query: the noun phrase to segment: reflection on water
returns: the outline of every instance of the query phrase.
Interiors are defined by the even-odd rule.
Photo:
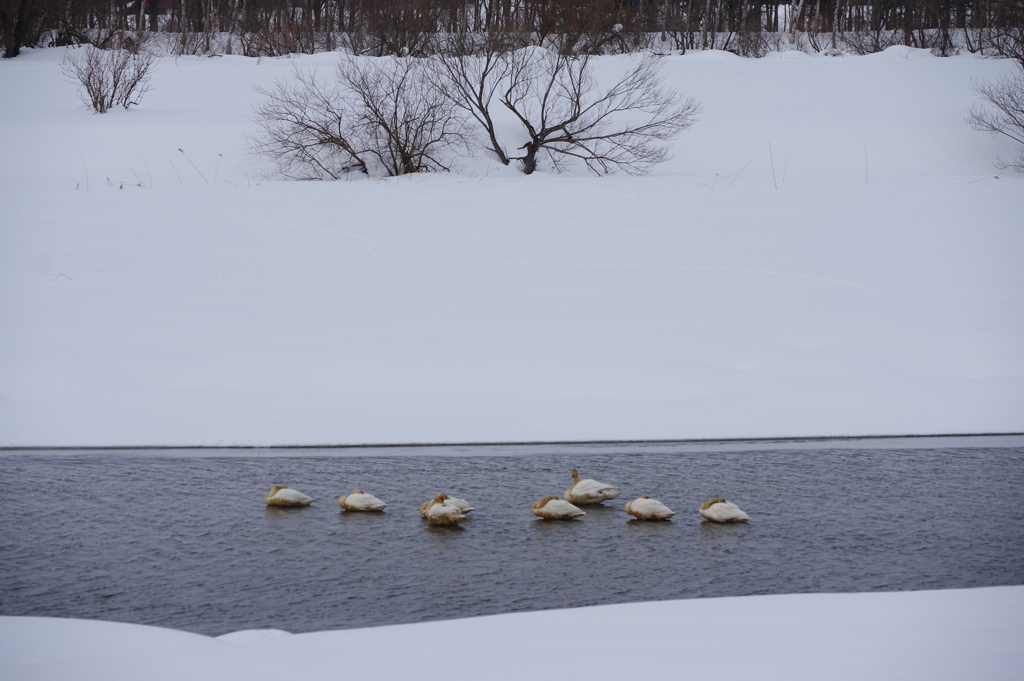
[[[571,534],[565,535],[566,532],[573,532],[570,526],[579,525],[584,521],[580,518],[556,519],[546,519],[534,516],[529,520],[525,521],[534,533],[541,537],[555,537],[566,536],[573,537],[578,536]]]
[[[967,587],[1024,583],[1024,449],[1018,446],[933,449],[786,449],[697,451],[637,445],[614,449],[536,447],[533,455],[471,457],[465,447],[455,456],[411,456],[380,448],[365,456],[332,456],[330,452],[285,456],[219,457],[154,456],[149,453],[0,455],[0,480],[34,492],[6,509],[0,535],[0,614],[94,618],[165,626],[212,634],[265,626],[297,632],[625,601],[770,593]],[[572,466],[583,475],[620,485],[622,496],[602,506],[585,506],[586,515],[571,521],[546,521],[531,515],[531,503],[568,487]],[[441,491],[467,499],[477,508],[461,526],[432,526],[421,518],[418,506]],[[734,501],[754,518],[749,524],[719,525],[703,521],[696,511],[702,501],[719,495]],[[680,512],[668,522],[642,522],[624,513],[624,503],[645,493]],[[278,480],[321,499],[308,508],[265,507],[261,497]],[[343,512],[335,505],[337,496],[360,487],[389,503],[384,513]],[[1000,500],[1000,521],[983,523],[967,512],[980,498]]]
[[[465,526],[461,524],[457,525],[437,525],[431,524],[425,521],[421,521],[424,531],[440,536],[449,536],[454,533],[462,532],[466,530]]]
[[[632,518],[626,522],[626,526],[632,528],[636,531],[653,532],[662,531],[655,528],[661,526],[667,526],[672,522],[671,519],[657,520],[641,520],[636,518]]]
[[[705,520],[699,523],[698,527],[700,539],[699,548],[704,551],[711,552],[722,551],[742,541],[750,528],[749,525],[741,523],[725,524],[714,523]]]
[[[264,516],[270,519],[296,519],[300,517],[302,513],[311,507],[307,507],[265,506]]]

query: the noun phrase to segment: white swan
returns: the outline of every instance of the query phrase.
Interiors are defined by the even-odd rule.
[[[315,499],[283,485],[275,485],[264,497],[264,501],[266,505],[275,506],[309,506]]]
[[[586,514],[585,512],[567,501],[561,500],[554,496],[549,496],[533,504],[531,509],[533,514],[545,519],[552,519],[563,520],[572,519]]]
[[[677,514],[661,502],[644,495],[634,500],[626,503],[624,511],[640,520],[667,520]]]
[[[348,495],[341,496],[338,501],[338,505],[342,508],[349,511],[357,511],[376,512],[383,511],[387,504],[372,495],[366,493],[361,490],[355,490]]]
[[[618,497],[620,493],[616,486],[602,483],[592,479],[580,480],[575,467],[571,472],[574,481],[572,486],[566,490],[563,498],[573,504],[595,504]]]
[[[463,513],[468,513],[476,509],[469,502],[463,499],[448,496],[445,501],[448,506],[453,506]]]
[[[420,507],[421,516],[427,517],[427,509],[436,502],[444,503],[459,510],[462,514],[466,514],[476,509],[470,503],[463,499],[448,496],[440,493],[436,498],[424,503]]]
[[[727,501],[722,498],[714,498],[703,503],[700,509],[700,515],[704,518],[709,521],[720,523],[736,523],[749,521],[751,518],[736,505]]]
[[[443,494],[438,494],[434,499],[420,506],[421,513],[430,523],[440,525],[454,525],[464,521],[468,518],[457,506],[449,503],[452,499]]]

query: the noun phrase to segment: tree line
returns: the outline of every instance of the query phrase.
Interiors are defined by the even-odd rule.
[[[539,45],[572,55],[631,52],[656,48],[673,50],[724,49],[745,56],[760,56],[787,43],[804,50],[874,52],[895,45],[928,48],[944,56],[962,49],[1024,59],[1024,0],[749,0],[0,0],[0,33],[5,57],[15,57],[22,47],[91,43],[100,48],[134,46],[144,39],[163,38],[163,47],[177,54],[237,53],[254,57],[345,49],[361,55],[424,56],[453,49],[447,37],[467,34],[516,36],[522,45]]]

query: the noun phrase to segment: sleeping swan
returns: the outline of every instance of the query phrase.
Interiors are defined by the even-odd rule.
[[[531,509],[533,514],[545,519],[568,520],[584,515],[586,513],[569,502],[559,499],[554,496],[549,496],[533,504]]]
[[[434,499],[422,505],[420,509],[422,514],[430,523],[438,525],[454,525],[465,521],[468,517],[455,505],[450,503],[452,499],[443,494],[438,494]]]
[[[427,517],[427,509],[436,502],[439,501],[455,508],[465,514],[466,514],[476,509],[463,499],[448,496],[440,493],[436,498],[424,503],[420,507],[420,512],[423,517]]]
[[[376,512],[383,511],[387,504],[372,495],[364,493],[362,490],[354,490],[351,494],[339,497],[338,505],[345,510],[350,511],[357,511]]]
[[[564,499],[573,504],[595,504],[618,497],[620,493],[615,486],[602,483],[592,479],[579,480],[577,469],[573,468],[571,472],[574,481],[572,486],[565,491]]]
[[[677,514],[661,502],[644,495],[634,500],[626,503],[624,511],[640,520],[667,520]]]
[[[714,498],[703,503],[700,510],[700,515],[704,518],[709,521],[720,523],[736,523],[749,521],[751,518],[734,504],[729,502],[722,498]]]
[[[463,513],[468,513],[476,509],[469,502],[463,499],[448,496],[444,502],[448,505],[453,506]]]
[[[264,497],[265,504],[269,506],[309,506],[315,499],[283,485],[275,485]]]

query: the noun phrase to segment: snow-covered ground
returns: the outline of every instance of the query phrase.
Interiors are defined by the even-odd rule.
[[[970,82],[1010,72],[1011,62],[965,56],[943,59],[901,46],[873,56],[832,58],[791,52],[751,61],[715,51],[665,58],[668,81],[703,104],[702,119],[674,145],[674,158],[647,177],[590,178],[582,172],[523,176],[484,158],[466,158],[456,174],[324,183],[261,181],[272,166],[244,152],[256,84],[289,74],[292,64],[330,70],[335,54],[258,60],[239,57],[163,59],[141,107],[99,116],[80,108],[75,87],[60,74],[61,50],[29,51],[0,68],[0,445],[268,444],[635,439],[1024,431],[1024,175],[994,171],[994,158],[1011,154],[1009,143],[971,130],[962,119],[976,98]],[[628,57],[600,59],[601,73],[621,72]]]
[[[543,678],[616,678],[820,681],[909,680],[930,681],[976,679],[1017,681],[1024,666],[1024,586],[961,590],[844,594],[813,594],[688,600],[602,606],[295,635],[273,630],[238,632],[217,638],[146,626],[68,619],[0,617],[0,664],[4,677],[21,681],[115,681],[205,679],[223,681],[286,677],[308,679],[347,678],[404,679],[430,677],[519,681]]]

